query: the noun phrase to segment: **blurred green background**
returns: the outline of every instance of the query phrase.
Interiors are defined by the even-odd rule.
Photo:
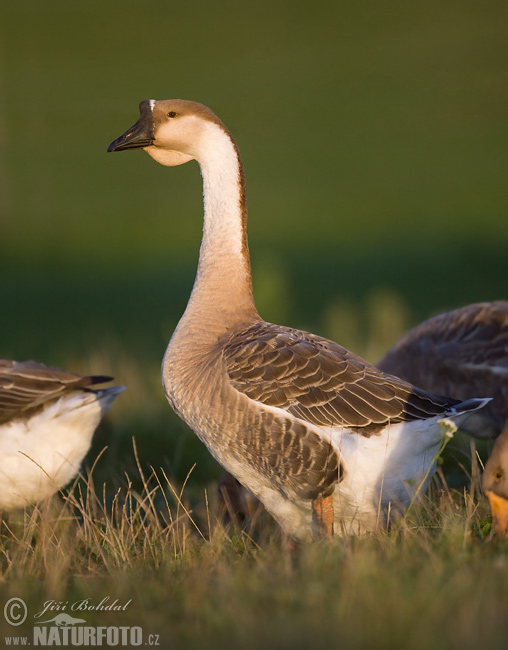
[[[106,146],[137,120],[139,100],[178,97],[197,100],[213,108],[236,137],[245,163],[249,203],[249,235],[256,299],[263,318],[327,335],[375,362],[405,329],[435,313],[476,301],[508,298],[506,271],[508,235],[508,4],[494,1],[360,2],[192,1],[173,3],[156,0],[88,0],[84,2],[26,0],[22,3],[3,3],[0,12],[0,187],[1,282],[0,357],[36,360],[82,372],[111,373],[129,388],[110,414],[117,427],[98,436],[97,445],[110,444],[111,459],[119,459],[135,434],[148,462],[159,463],[162,457],[185,472],[201,453],[205,476],[218,471],[166,405],[159,383],[159,364],[169,337],[184,308],[193,283],[201,232],[201,180],[196,163],[167,170],[141,152],[107,155]]]

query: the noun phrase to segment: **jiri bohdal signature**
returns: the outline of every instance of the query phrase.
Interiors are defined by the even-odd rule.
[[[41,617],[48,612],[78,611],[82,612],[89,611],[126,611],[132,600],[132,598],[123,604],[119,603],[118,599],[112,600],[110,596],[106,596],[99,603],[94,604],[90,598],[76,601],[69,604],[69,601],[63,601],[49,600],[44,603],[42,610],[34,615],[36,619]]]

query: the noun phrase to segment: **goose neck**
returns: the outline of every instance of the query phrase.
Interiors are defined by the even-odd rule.
[[[218,124],[210,124],[210,136],[206,140],[207,146],[203,147],[198,159],[203,179],[204,211],[203,236],[196,279],[185,316],[197,315],[211,324],[227,328],[236,322],[243,322],[251,319],[257,315],[253,299],[250,261],[248,248],[246,226],[247,214],[245,184],[243,168],[238,150],[229,133]]]

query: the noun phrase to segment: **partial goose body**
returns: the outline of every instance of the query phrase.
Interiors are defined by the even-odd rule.
[[[441,440],[439,421],[446,416],[460,422],[488,400],[476,399],[465,402],[433,396],[397,378],[381,372],[341,346],[318,336],[265,322],[258,316],[253,299],[246,231],[247,215],[244,176],[238,149],[226,127],[206,106],[183,100],[142,101],[138,123],[110,145],[108,151],[143,147],[156,161],[171,167],[196,158],[201,168],[204,190],[204,229],[197,274],[190,300],[167,348],[162,367],[163,386],[171,406],[207,446],[213,456],[266,506],[288,534],[300,540],[323,534],[369,530],[386,521],[389,511],[402,511],[409,503],[415,486],[428,481]]]
[[[476,412],[462,424],[462,428],[476,437],[496,437],[502,430],[508,417],[508,302],[498,301],[473,304],[433,317],[406,333],[376,365],[383,371],[394,374],[424,389],[437,394],[447,395],[463,400],[479,395],[490,395],[493,399],[486,407]]]
[[[20,362],[0,360],[0,511],[19,508],[36,503],[52,495],[65,486],[78,472],[82,461],[90,447],[94,431],[115,398],[125,388],[121,386],[93,390],[92,385],[110,381],[110,377],[96,376],[85,377],[33,362]]]
[[[493,528],[499,535],[508,537],[508,424],[506,424],[504,430],[497,439],[491,454],[485,466],[482,482],[483,489],[490,503],[493,519]]]

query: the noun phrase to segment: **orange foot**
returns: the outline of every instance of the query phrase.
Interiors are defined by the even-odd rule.
[[[312,516],[314,529],[317,537],[322,538],[331,539],[334,535],[334,529],[333,525],[334,517],[333,501],[332,496],[327,497],[319,497],[312,502]]]

